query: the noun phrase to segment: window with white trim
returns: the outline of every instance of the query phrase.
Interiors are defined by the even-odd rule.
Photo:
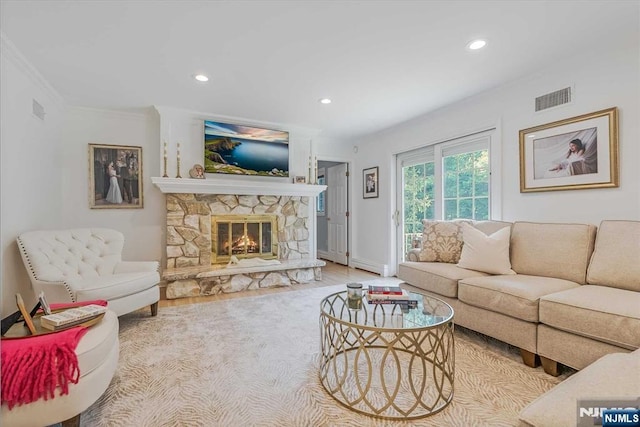
[[[411,248],[420,246],[423,219],[443,219],[448,220],[462,218],[485,220],[491,218],[490,157],[490,132],[484,133],[435,144],[397,155],[398,213],[400,224],[399,248],[404,255]]]

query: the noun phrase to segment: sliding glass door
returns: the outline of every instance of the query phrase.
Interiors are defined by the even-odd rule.
[[[408,166],[402,168],[402,198],[403,202],[402,215],[402,225],[403,229],[402,236],[402,248],[405,253],[411,248],[418,247],[422,233],[422,219],[434,219],[435,205],[435,186],[434,161],[428,161],[426,162]]]

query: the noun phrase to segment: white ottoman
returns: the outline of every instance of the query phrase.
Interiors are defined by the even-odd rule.
[[[77,423],[79,419],[71,420],[89,407],[102,395],[109,385],[116,369],[119,355],[119,342],[118,337],[119,325],[117,315],[112,311],[108,310],[100,323],[90,328],[80,341],[76,349],[79,364],[80,376],[78,384],[70,384],[68,394],[60,397],[56,391],[56,398],[46,400],[42,399],[25,405],[17,406],[10,410],[6,404],[2,405],[0,425],[15,427],[41,427],[69,420]]]

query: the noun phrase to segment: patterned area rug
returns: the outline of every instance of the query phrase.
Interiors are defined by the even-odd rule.
[[[430,417],[405,423],[372,418],[347,410],[326,393],[318,378],[319,354],[319,303],[325,295],[346,289],[340,285],[159,309],[157,318],[148,317],[147,310],[120,317],[120,358],[117,371],[107,392],[81,416],[81,426],[396,426],[511,426],[518,425],[518,414],[523,407],[564,379],[547,376],[541,368],[533,369],[523,365],[514,349],[459,327],[455,333],[456,371],[454,400],[446,409]],[[364,284],[389,283],[388,279],[378,279]]]

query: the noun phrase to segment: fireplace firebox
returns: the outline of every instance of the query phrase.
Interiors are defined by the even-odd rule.
[[[240,259],[259,257],[265,259],[271,259],[278,258],[277,221],[277,215],[250,215],[216,215],[211,217],[212,258],[212,264],[228,263],[232,255]]]

